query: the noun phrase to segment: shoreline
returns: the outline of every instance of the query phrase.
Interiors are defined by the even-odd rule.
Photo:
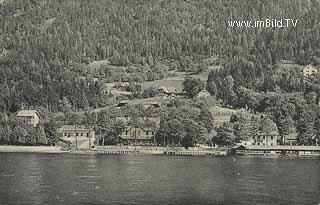
[[[0,153],[39,153],[56,154],[63,153],[67,153],[70,151],[64,151],[60,148],[62,147],[50,146],[23,146],[5,145],[1,145],[0,148]]]
[[[218,157],[231,156],[235,157],[242,156],[258,158],[298,158],[302,159],[315,158],[319,158],[320,156],[319,154],[315,155],[305,155],[289,154],[285,155],[268,153],[262,154],[253,153],[239,154],[231,154],[229,149],[225,148],[211,149],[204,149],[194,148],[186,149],[179,147],[141,147],[133,148],[135,147],[113,146],[97,147],[91,150],[87,149],[79,150],[62,150],[62,148],[58,146],[24,146],[2,145],[0,148],[0,153],[19,153],[50,154],[60,154],[83,155],[147,155],[152,155],[175,156],[180,156],[203,157],[207,156],[210,157]]]
[[[136,147],[136,148],[129,146],[109,146],[101,147],[99,146],[91,150],[87,149],[71,150],[62,150],[62,147],[56,146],[24,146],[4,145],[0,145],[0,153],[43,153],[64,154],[97,155],[137,155],[135,154],[142,155],[156,155],[193,156],[225,156],[229,155],[227,149],[200,149],[194,148],[186,149],[179,147],[170,148],[156,147]]]

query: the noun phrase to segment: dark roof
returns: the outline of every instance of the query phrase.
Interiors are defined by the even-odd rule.
[[[143,124],[148,124],[149,122],[151,123],[155,123],[158,127],[160,124],[160,118],[149,118],[143,117],[139,117],[136,119],[140,122],[145,123]],[[129,117],[118,117],[115,119],[120,120],[125,123],[127,124],[132,119]]]
[[[89,131],[89,127],[88,127],[81,125],[77,125],[75,128],[75,125],[64,125],[58,129],[57,132],[57,133],[61,133],[65,131],[75,131],[75,130],[80,132],[83,131]],[[92,131],[95,129],[92,127],[90,127],[90,130]]]

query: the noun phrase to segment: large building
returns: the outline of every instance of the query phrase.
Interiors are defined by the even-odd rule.
[[[137,118],[136,120],[138,125],[133,125],[132,120],[131,118],[121,117],[118,118],[118,120],[120,120],[124,122],[126,126],[122,133],[121,133],[119,137],[122,144],[127,145],[152,145],[156,144],[155,137],[156,131],[159,129],[160,125],[160,118]]]
[[[57,132],[59,136],[59,137],[67,141],[71,141],[76,138],[80,140],[83,139],[90,139],[88,138],[94,139],[95,137],[95,131],[93,127],[88,127],[80,125],[64,125],[58,129]]]
[[[40,117],[39,113],[35,110],[25,110],[23,109],[18,112],[16,116],[18,120],[24,124],[31,125],[33,127],[37,127],[39,125],[40,121]]]
[[[250,146],[254,145],[259,146],[274,146],[278,145],[280,138],[280,137],[277,132],[269,133],[270,134],[262,133],[262,132],[255,135],[249,136],[249,139],[241,142],[241,145],[246,146]]]

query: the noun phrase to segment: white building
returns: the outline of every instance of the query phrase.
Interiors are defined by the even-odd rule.
[[[40,117],[39,113],[35,110],[20,110],[17,114],[16,116],[18,120],[25,124],[32,125],[33,127],[37,127],[39,125],[40,121]]]
[[[318,73],[318,68],[312,65],[307,65],[303,70],[303,74],[305,77],[309,77],[313,76]]]
[[[93,127],[87,127],[80,125],[63,125],[62,127],[57,130],[57,132],[60,136],[61,138],[65,140],[70,141],[76,138],[79,140],[84,139],[90,139],[88,138],[94,139],[95,137],[95,129],[94,131]]]

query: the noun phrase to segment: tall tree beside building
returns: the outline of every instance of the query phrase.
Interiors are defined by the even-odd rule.
[[[216,97],[217,95],[217,87],[214,81],[210,81],[208,80],[206,88],[208,92],[209,92],[211,96]]]
[[[194,98],[200,91],[204,89],[204,84],[199,78],[195,78],[188,76],[187,76],[184,81],[183,84],[183,91],[185,91],[187,96],[190,98]]]
[[[213,125],[214,121],[213,117],[210,111],[207,107],[203,106],[202,105],[199,117],[200,123],[202,123],[205,128],[206,128],[208,132],[211,132],[212,128],[213,130]]]
[[[313,115],[312,111],[304,111],[300,114],[297,126],[298,136],[298,142],[299,144],[308,145],[311,143],[312,138],[314,134],[314,126]]]

